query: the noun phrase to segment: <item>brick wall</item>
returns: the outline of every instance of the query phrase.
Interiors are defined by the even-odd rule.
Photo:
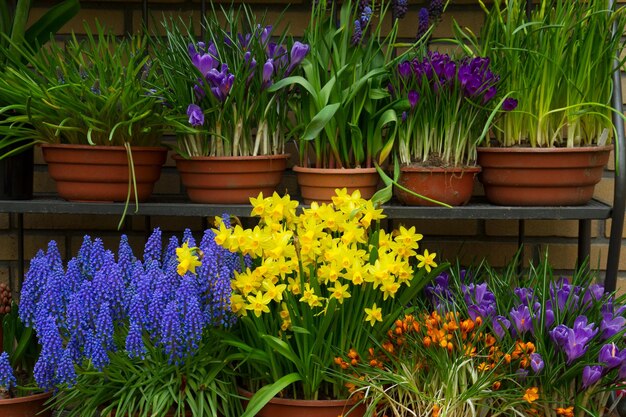
[[[502,266],[511,259],[517,249],[518,222],[514,221],[452,220],[413,221],[425,238],[424,246],[439,253],[445,258],[452,259],[459,254],[462,262],[485,258],[494,266]],[[28,260],[51,239],[57,240],[61,253],[67,256],[76,252],[84,234],[103,237],[107,247],[116,247],[121,232],[127,233],[138,252],[142,247],[146,230],[146,218],[139,216],[128,219],[122,231],[117,230],[118,216],[97,216],[38,214],[24,216],[25,238],[25,256]],[[526,243],[524,254],[526,259],[533,258],[548,247],[554,267],[565,272],[573,267],[576,257],[577,221],[527,221],[525,225]],[[142,4],[140,0],[128,1],[117,0],[105,1],[83,0],[80,15],[60,30],[60,38],[72,31],[79,33],[83,30],[83,21],[91,22],[97,18],[118,35],[140,29],[142,18]],[[15,288],[17,280],[17,239],[15,215],[0,214],[0,281],[10,280]],[[274,20],[288,3],[289,7],[282,24],[288,24],[294,35],[300,35],[308,22],[309,0],[289,1],[250,0],[258,10],[267,10],[268,21]],[[452,1],[436,33],[436,38],[450,35],[451,19],[455,19],[462,25],[478,31],[482,22],[482,15],[475,0]],[[150,2],[149,12],[158,20],[163,13],[188,16],[197,22],[199,18],[200,0],[160,0]],[[602,269],[606,263],[610,221],[593,221],[592,226],[592,266],[599,265]],[[203,219],[175,217],[151,217],[151,227],[160,226],[167,235],[180,232],[187,227],[200,233]],[[155,190],[156,194],[175,194],[183,192],[171,158],[167,163]],[[54,184],[48,175],[38,149],[36,155],[35,192],[54,192]],[[401,28],[400,36],[410,38],[415,35],[417,10],[425,1],[410,1],[411,9]],[[596,198],[612,203],[613,168],[611,164],[596,191]],[[624,247],[620,263],[620,284],[626,289],[626,247]],[[54,1],[35,1],[34,16],[41,14]],[[280,189],[295,190],[295,181],[293,175],[288,173]],[[483,192],[477,184],[476,193]]]

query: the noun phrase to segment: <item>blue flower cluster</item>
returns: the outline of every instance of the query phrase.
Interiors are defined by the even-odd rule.
[[[181,364],[194,355],[207,328],[217,326],[227,327],[234,324],[235,317],[230,310],[230,280],[242,264],[239,256],[222,248],[214,242],[214,232],[207,229],[198,246],[189,230],[185,231],[182,243],[198,248],[202,263],[195,274],[188,272],[182,276],[178,275],[176,250],[180,245],[177,237],[170,238],[164,251],[161,232],[157,227],[146,243],[142,260],[135,257],[126,236],[122,236],[117,253],[105,249],[102,241],[85,236],[78,254],[64,266],[56,243],[51,241],[46,252],[40,251],[32,260],[22,288],[20,307],[20,318],[26,325],[34,328],[42,349],[34,370],[35,380],[41,388],[48,390],[59,384],[74,385],[76,378],[76,366],[91,366],[97,370],[103,370],[109,363],[109,354],[122,351],[131,358],[143,359],[158,351],[164,352],[169,363]],[[4,365],[0,355],[0,368]]]

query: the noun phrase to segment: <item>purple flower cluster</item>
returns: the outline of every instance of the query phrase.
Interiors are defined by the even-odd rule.
[[[489,58],[480,57],[463,59],[459,61],[455,61],[447,54],[429,51],[428,55],[421,60],[417,58],[400,62],[397,67],[397,74],[400,86],[400,93],[407,94],[412,110],[415,106],[415,100],[411,102],[411,94],[415,97],[424,97],[428,94],[433,93],[439,97],[443,91],[455,92],[459,91],[466,98],[474,102],[484,105],[491,101],[496,95],[500,77],[491,71]],[[504,102],[507,110],[515,109],[516,101],[512,99]]]
[[[367,32],[371,19],[373,11],[372,10],[370,1],[366,0],[360,2],[358,9],[361,15],[354,21],[353,35],[350,43],[354,46],[359,45],[362,41],[364,32]]]
[[[480,317],[487,323],[495,336],[501,341],[509,336],[508,340],[530,340],[545,351],[532,353],[529,358],[532,371],[537,375],[547,366],[544,360],[549,354],[549,363],[556,362],[562,357],[567,366],[581,366],[582,372],[579,380],[583,389],[590,387],[612,372],[606,381],[626,380],[626,348],[622,348],[626,327],[626,304],[615,308],[613,297],[608,295],[601,285],[588,283],[573,285],[567,278],[561,278],[546,285],[544,290],[534,282],[528,287],[521,287],[500,289],[511,295],[501,300],[490,290],[486,282],[478,282],[470,275],[454,280],[448,273],[442,273],[430,284],[425,287],[425,293],[435,308],[441,311],[456,311],[459,305],[466,306],[468,315],[473,319]],[[527,369],[517,376],[523,379],[527,374]],[[454,289],[453,282],[459,286],[460,291]],[[498,306],[499,301],[507,307]]]
[[[13,373],[13,369],[9,361],[8,353],[4,352],[0,356],[0,386],[6,390],[10,389],[16,385],[16,379]]]
[[[235,271],[241,269],[238,256],[215,244],[213,231],[206,231],[198,247],[204,255],[196,275],[188,272],[182,277],[177,272],[178,261],[175,251],[179,244],[177,237],[172,237],[163,251],[161,230],[156,228],[146,243],[142,260],[135,258],[126,236],[122,236],[117,255],[105,249],[101,241],[86,236],[77,256],[71,259],[64,268],[56,244],[51,241],[46,252],[41,251],[33,258],[24,282],[19,311],[21,320],[35,329],[42,350],[34,371],[36,381],[41,388],[49,390],[58,384],[72,385],[76,378],[75,366],[91,365],[98,370],[104,369],[110,361],[110,355],[120,351],[132,358],[145,358],[154,349],[163,350],[169,363],[181,363],[194,355],[206,329],[215,326],[231,326],[236,318],[230,311],[230,281]],[[190,231],[186,229],[183,239],[191,248],[196,246]],[[0,377],[4,377],[2,359],[0,355]]]
[[[258,25],[252,33],[238,33],[235,37],[225,36],[223,50],[219,50],[212,40],[208,45],[203,42],[188,45],[188,54],[193,65],[201,75],[197,80],[194,89],[197,103],[204,99],[209,91],[211,96],[219,103],[223,103],[230,97],[232,89],[242,87],[249,88],[254,77],[260,77],[261,83],[261,91],[267,89],[278,79],[289,76],[305,58],[309,51],[310,47],[300,42],[295,42],[289,52],[284,46],[270,41],[273,26],[262,27]],[[196,128],[205,124],[204,110],[196,104],[190,103],[187,109],[188,123]],[[263,63],[259,71],[256,58],[260,58]],[[262,50],[263,57],[253,56]],[[227,62],[222,62],[220,58]]]
[[[395,19],[402,19],[405,17],[408,10],[408,0],[393,0],[391,5],[392,9],[392,18]]]

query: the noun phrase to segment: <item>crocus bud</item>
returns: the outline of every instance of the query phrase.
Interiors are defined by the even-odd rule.
[[[201,108],[194,104],[190,104],[187,110],[187,114],[189,118],[189,122],[192,126],[196,127],[204,125],[204,114]]]

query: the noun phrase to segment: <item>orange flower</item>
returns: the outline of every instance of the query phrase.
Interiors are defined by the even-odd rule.
[[[495,381],[492,385],[492,389],[495,391],[499,390],[501,386],[501,382],[499,381]]]
[[[574,408],[575,407],[571,406],[566,408],[561,408],[559,407],[555,409],[557,415],[560,415],[564,417],[574,417],[574,411],[573,413]]]
[[[467,319],[462,322],[461,323],[461,330],[466,333],[467,333],[471,332],[474,328],[475,327],[474,323],[471,319]]]
[[[433,407],[432,413],[432,417],[439,417],[440,411],[440,407],[436,404],[434,404]]]
[[[390,353],[394,353],[394,347],[392,343],[388,341],[387,341],[383,343],[382,346],[386,351]]]
[[[523,399],[529,403],[533,403],[535,401],[539,398],[538,389],[537,387],[532,387],[527,389],[523,397]]]
[[[358,353],[353,349],[351,348],[347,356],[351,359],[358,359],[359,357]]]
[[[486,362],[481,362],[478,367],[478,370],[481,372],[485,372],[491,369],[490,365]]]
[[[432,343],[432,339],[428,336],[427,336],[423,338],[423,345],[428,348],[431,344]]]

